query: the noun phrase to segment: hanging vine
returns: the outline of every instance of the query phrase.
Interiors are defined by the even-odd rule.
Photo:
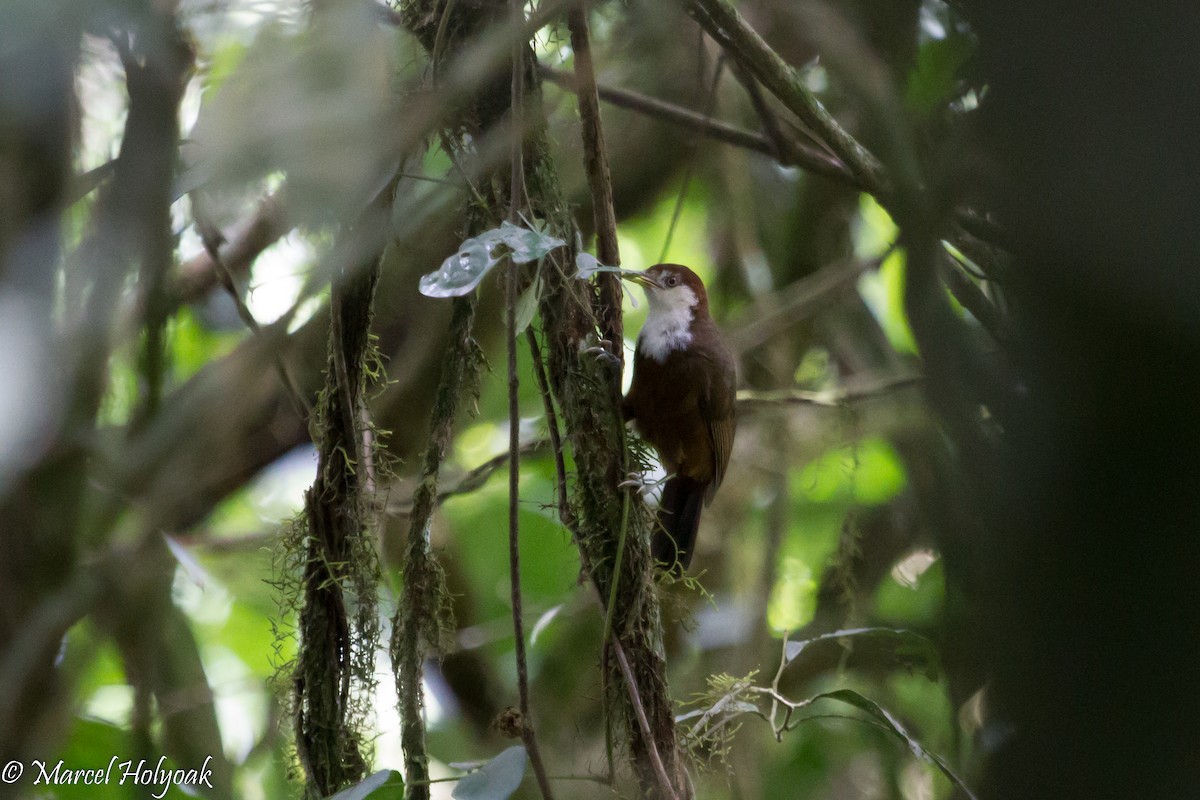
[[[376,258],[334,281],[330,307],[330,332],[325,384],[317,405],[313,429],[318,449],[317,477],[305,496],[305,507],[291,534],[291,544],[303,552],[298,654],[292,675],[292,708],[298,758],[304,769],[308,796],[325,797],[365,776],[368,762],[363,732],[374,687],[374,660],[379,637],[376,592],[379,575],[378,560],[368,522],[371,518],[366,465],[370,462],[364,433],[366,385],[374,356],[369,329],[380,261]]]

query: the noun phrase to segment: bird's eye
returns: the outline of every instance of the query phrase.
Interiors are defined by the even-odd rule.
[[[664,280],[664,284],[668,287],[675,287],[678,283],[678,277],[674,275],[668,275]]]

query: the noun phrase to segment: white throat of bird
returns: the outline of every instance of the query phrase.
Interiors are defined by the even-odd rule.
[[[648,315],[638,339],[638,349],[643,355],[662,363],[671,352],[687,347],[692,339],[691,328],[697,298],[691,288],[683,285],[667,289],[650,289],[646,291],[649,306]]]

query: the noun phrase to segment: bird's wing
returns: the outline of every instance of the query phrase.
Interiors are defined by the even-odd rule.
[[[705,504],[709,503],[723,479],[730,456],[736,429],[735,407],[736,401],[736,379],[732,369],[719,371],[720,378],[708,387],[699,399],[703,417],[707,420],[707,428],[713,461],[713,481],[707,488],[705,495]]]

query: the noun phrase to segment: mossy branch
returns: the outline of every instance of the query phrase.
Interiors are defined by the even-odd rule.
[[[615,662],[606,665],[612,672],[606,700],[615,718],[623,719],[632,762],[644,792],[651,796],[665,798],[682,793],[686,783],[676,739],[672,705],[667,691],[658,604],[648,544],[648,522],[640,503],[631,503],[625,546],[620,559],[620,575],[616,573],[625,499],[620,485],[632,460],[626,445],[616,370],[610,361],[589,350],[604,330],[597,309],[619,317],[620,308],[605,307],[592,286],[574,279],[573,258],[559,255],[548,259],[543,272],[545,289],[539,306],[547,342],[547,364],[551,391],[557,401],[576,467],[575,491],[570,503],[569,518],[588,576],[603,598],[608,598],[616,583],[612,628],[615,644],[619,644],[630,667],[623,673]],[[530,119],[526,156],[526,178],[531,205],[555,232],[568,233],[572,228],[571,217],[558,191],[556,172],[549,153],[544,117]],[[535,65],[530,54],[531,98],[541,98]],[[620,691],[621,686],[634,687],[637,691]]]
[[[845,165],[858,183],[875,195],[886,193],[888,183],[879,160],[848,133],[805,86],[800,75],[763,41],[759,35],[728,0],[688,0],[686,8],[708,34],[721,44],[735,61],[761,82],[793,113],[828,145]]]
[[[403,588],[393,625],[391,648],[402,722],[401,741],[405,756],[405,779],[407,800],[428,800],[429,780],[423,709],[422,666],[426,653],[439,648],[439,617],[444,614],[444,575],[430,548],[429,533],[431,518],[437,503],[438,475],[449,444],[463,386],[472,382],[477,362],[477,346],[471,336],[476,304],[476,295],[470,294],[453,300],[453,312],[442,373],[439,380],[430,426],[429,444],[424,455],[418,487],[414,494],[403,574]]]
[[[300,646],[293,676],[293,708],[297,753],[305,772],[308,796],[325,797],[364,777],[368,768],[361,728],[368,711],[367,701],[374,685],[374,659],[379,634],[375,601],[379,570],[372,536],[368,533],[369,501],[360,465],[366,460],[362,423],[371,352],[370,323],[380,260],[374,256],[367,264],[335,280],[331,300],[330,342],[325,385],[318,404],[314,429],[318,446],[318,475],[306,495],[298,545],[303,548],[302,604],[299,624]]]

